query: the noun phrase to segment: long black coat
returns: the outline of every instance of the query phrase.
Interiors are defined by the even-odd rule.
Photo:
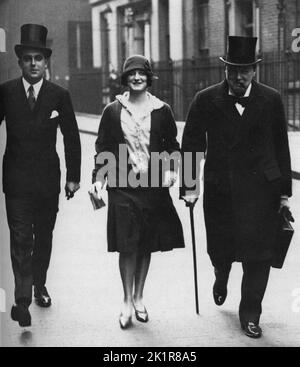
[[[286,195],[291,196],[291,168],[285,115],[283,105],[279,93],[273,89],[253,81],[248,105],[241,117],[236,109],[235,105],[229,100],[227,82],[225,81],[198,93],[191,104],[183,136],[182,152],[206,152],[206,161],[204,171],[204,211],[207,236],[207,249],[213,263],[224,261],[253,261],[268,260],[272,258],[276,233],[280,195]],[[186,192],[186,186],[181,189],[181,196]]]
[[[78,129],[69,94],[66,90],[44,79],[34,110],[30,110],[23,84],[22,79],[18,78],[7,82],[0,86],[0,124],[6,118],[7,143],[3,161],[3,190],[5,194],[12,196],[23,196],[35,194],[47,197],[60,193],[60,173],[59,160],[56,150],[56,138],[58,125],[60,126],[64,139],[67,174],[66,181],[80,182],[81,149]],[[58,117],[50,118],[54,110],[58,113]]]

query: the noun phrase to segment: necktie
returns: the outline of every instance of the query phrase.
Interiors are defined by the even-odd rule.
[[[240,97],[229,95],[230,100],[233,104],[238,103],[244,107],[244,108],[247,107],[249,101],[249,97]]]
[[[35,98],[34,89],[32,85],[30,85],[30,87],[28,89],[28,101],[31,111],[34,109],[35,104],[36,100]]]

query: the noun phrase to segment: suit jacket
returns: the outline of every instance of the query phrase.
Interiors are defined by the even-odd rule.
[[[99,127],[98,137],[96,141],[96,150],[97,154],[105,152],[112,153],[116,160],[116,164],[111,166],[112,169],[116,168],[115,175],[115,187],[130,187],[128,180],[128,174],[132,168],[129,162],[129,156],[126,148],[125,154],[120,155],[119,149],[121,145],[126,147],[124,136],[121,125],[121,114],[122,106],[117,100],[107,105],[103,113]],[[150,142],[149,147],[150,156],[153,152],[157,153],[166,152],[170,154],[178,151],[177,158],[179,158],[180,147],[176,139],[177,133],[177,129],[172,112],[169,106],[165,102],[162,108],[153,110],[151,114]],[[101,164],[97,164],[93,173],[93,183],[96,179],[96,175],[100,172],[99,170],[106,166],[108,162],[104,162]],[[160,166],[158,170],[158,186],[161,186],[162,174],[162,167]],[[170,161],[170,169],[174,170],[177,162],[176,159]],[[151,169],[149,169],[149,174],[146,181],[151,184]],[[108,187],[112,188],[109,176],[108,177]],[[151,156],[150,158],[149,167],[151,167]],[[153,164],[153,169],[158,168]],[[103,177],[98,178],[103,179]]]
[[[268,260],[272,258],[274,251],[280,196],[284,194],[291,197],[291,169],[286,122],[283,105],[279,93],[273,89],[253,81],[248,105],[241,117],[228,96],[228,86],[226,81],[198,93],[191,104],[183,136],[182,152],[206,152],[206,161],[204,171],[204,211],[207,236],[208,253],[215,262],[230,259],[241,261]],[[181,187],[181,195],[185,194],[187,187]]]
[[[58,126],[60,127],[64,141],[66,166],[67,172],[66,181],[80,182],[81,149],[78,128],[69,94],[66,90],[44,79],[33,112],[30,109],[22,81],[20,77],[0,85],[0,124],[5,117],[7,134],[7,142],[3,162],[3,190],[5,194],[12,196],[26,196],[35,194],[47,197],[60,193],[60,173],[59,160],[56,150],[56,139]],[[52,111],[57,111],[58,116],[51,118]]]

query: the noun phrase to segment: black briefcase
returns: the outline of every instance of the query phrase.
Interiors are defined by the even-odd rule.
[[[278,229],[276,245],[275,252],[272,264],[272,267],[275,268],[282,269],[286,255],[294,233],[294,230],[290,222],[290,221],[295,222],[288,208],[284,207],[280,214],[280,219]]]

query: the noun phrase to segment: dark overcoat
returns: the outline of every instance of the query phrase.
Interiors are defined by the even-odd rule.
[[[77,124],[68,91],[44,79],[33,112],[30,108],[21,78],[6,82],[0,86],[0,124],[5,117],[7,133],[7,142],[3,162],[3,192],[10,196],[25,196],[35,194],[45,197],[49,197],[60,192],[60,171],[59,160],[56,150],[57,127],[60,127],[64,140],[67,173],[66,181],[80,182],[81,147]],[[56,117],[50,118],[56,113]]]
[[[225,261],[251,261],[270,260],[273,256],[280,198],[281,195],[291,196],[291,170],[286,121],[282,102],[279,93],[275,90],[257,82],[253,81],[249,101],[241,117],[233,102],[229,101],[227,81],[225,81],[200,92],[196,95],[190,107],[183,136],[182,152],[206,152],[206,159],[204,171],[204,196],[203,200],[207,239],[207,249],[213,263]],[[182,185],[181,196],[185,193],[187,188]]]

